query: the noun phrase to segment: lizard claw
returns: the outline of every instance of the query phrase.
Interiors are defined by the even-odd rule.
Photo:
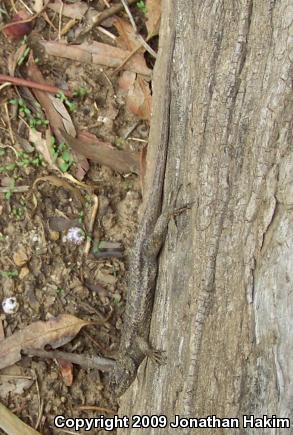
[[[165,365],[167,359],[165,355],[165,351],[155,350],[157,349],[151,349],[148,355],[151,360],[160,365]]]

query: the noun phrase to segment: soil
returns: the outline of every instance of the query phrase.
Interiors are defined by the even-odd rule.
[[[64,186],[56,186],[47,179],[36,181],[42,177],[54,175],[60,177],[45,163],[40,163],[40,156],[28,139],[28,130],[9,102],[17,98],[25,98],[22,88],[15,89],[11,86],[0,90],[0,186],[8,189],[0,194],[0,302],[9,297],[16,297],[19,307],[15,314],[0,313],[5,338],[38,320],[46,320],[64,313],[72,314],[82,319],[97,321],[108,318],[103,326],[85,326],[72,341],[58,349],[69,352],[115,358],[117,352],[127,289],[127,256],[137,229],[137,211],[141,201],[140,178],[134,174],[120,174],[105,166],[101,166],[91,161],[83,182],[96,186],[95,192],[98,198],[98,210],[91,239],[91,249],[88,256],[83,253],[93,206],[93,195],[80,187],[81,200]],[[96,417],[101,414],[110,416],[117,411],[117,405],[107,386],[108,375],[96,370],[87,370],[73,365],[73,385],[67,386],[58,361],[24,356],[16,365],[0,372],[0,401],[25,422],[34,428],[39,421],[37,430],[44,434],[64,433],[52,428],[53,420],[57,414],[69,417]],[[88,94],[78,102],[76,111],[71,114],[75,127],[95,134],[105,141],[117,144],[134,125],[138,126],[130,135],[145,139],[146,124],[127,111],[123,95],[119,90],[117,80],[119,76],[109,79],[109,70],[104,67],[76,63],[55,57],[40,58],[39,68],[48,82],[74,89],[78,86],[88,89]],[[7,66],[8,60],[20,43],[10,42],[0,33],[0,73],[8,75]],[[83,228],[85,239],[79,246],[65,238],[69,224]],[[53,39],[52,30],[40,15],[35,29],[46,39]],[[115,242],[114,252],[107,258],[99,257],[101,243]],[[15,378],[12,390],[3,387],[7,376],[26,376],[31,379]],[[123,140],[124,145],[129,149],[140,150],[141,142]],[[93,406],[106,408],[106,412],[95,410],[80,411],[79,406]],[[98,117],[109,117],[112,121],[106,125],[98,121]],[[58,18],[48,10],[48,15],[58,28]],[[17,191],[17,186],[28,186],[28,190],[22,193]],[[76,168],[73,164],[69,172],[75,175]],[[56,230],[56,221],[65,228]],[[5,2],[11,17],[10,2]],[[8,108],[11,130],[9,124],[5,107]],[[89,433],[105,433],[99,431]]]

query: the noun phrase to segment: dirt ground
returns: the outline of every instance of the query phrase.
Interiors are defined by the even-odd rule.
[[[29,129],[13,103],[16,98],[28,101],[24,88],[8,86],[0,90],[0,207],[0,302],[6,298],[15,297],[19,306],[14,314],[6,314],[1,307],[0,316],[4,338],[39,320],[46,320],[64,313],[73,315],[81,319],[96,321],[107,319],[103,326],[92,325],[86,326],[69,342],[58,349],[68,352],[116,358],[127,289],[127,256],[137,229],[138,209],[141,202],[141,188],[140,177],[133,173],[119,173],[110,168],[88,160],[89,167],[85,171],[82,182],[95,187],[94,193],[74,184],[72,190],[68,188],[69,182],[59,185],[49,176],[54,176],[63,179],[45,160],[30,140]],[[101,414],[110,416],[117,411],[117,405],[107,386],[108,375],[97,370],[80,368],[76,365],[69,369],[69,381],[57,360],[23,356],[18,363],[0,371],[0,401],[25,422],[44,434],[64,433],[52,428],[53,417],[60,414],[70,417],[89,417]],[[70,115],[75,126],[125,150],[140,151],[147,138],[148,124],[127,110],[123,93],[117,83],[119,76],[110,77],[111,68],[88,64],[51,56],[44,56],[39,59],[38,67],[48,83],[71,89],[82,86],[88,94],[77,100],[76,109]],[[21,42],[10,41],[0,32],[0,74],[8,74],[7,63]],[[47,40],[55,39],[56,35],[43,16],[38,16],[34,31]],[[68,228],[79,227],[82,239],[79,245],[67,239]],[[93,230],[89,235],[89,228],[96,196],[98,207]],[[51,11],[47,11],[47,15],[58,28],[58,17]],[[76,160],[67,171],[75,177],[78,171]],[[101,251],[103,246],[110,247],[110,254],[103,258]],[[6,11],[12,16],[11,2],[4,2]],[[47,126],[42,125],[36,129],[45,137]],[[85,245],[90,239],[90,251],[88,255],[84,254]],[[94,406],[96,410],[80,410],[81,406],[87,407]],[[18,192],[18,186],[26,186],[26,191]],[[140,11],[135,10],[138,20],[142,20]],[[7,23],[8,17],[2,14],[2,19]],[[131,130],[131,139],[124,139]],[[23,69],[19,68],[15,75],[20,75]],[[108,123],[100,119],[111,119]],[[15,5],[21,9],[21,2]]]

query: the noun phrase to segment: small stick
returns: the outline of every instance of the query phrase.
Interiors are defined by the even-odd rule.
[[[15,144],[15,141],[13,131],[11,125],[10,117],[9,114],[8,107],[7,103],[4,104],[5,112],[7,117],[8,129],[12,144]]]
[[[61,89],[55,86],[42,83],[35,82],[30,80],[24,79],[17,77],[6,75],[0,74],[0,83],[3,83],[8,82],[13,84],[17,86],[24,86],[29,88],[38,89],[45,92],[49,92],[55,94],[59,92],[65,93],[64,94],[69,97],[73,97],[71,91]]]
[[[93,230],[95,221],[99,206],[99,203],[98,196],[94,194],[93,197],[94,202],[90,220],[90,222],[88,227],[87,236],[86,242],[84,248],[84,255],[88,255],[89,252],[91,247],[91,243]]]
[[[95,411],[101,413],[116,414],[116,411],[112,410],[108,408],[100,407],[92,405],[81,405],[83,406],[79,406],[75,408],[73,408],[79,411]]]
[[[30,356],[37,356],[42,358],[57,359],[63,359],[78,365],[86,369],[90,369],[91,368],[107,372],[112,370],[115,364],[114,360],[107,358],[92,356],[81,354],[69,353],[61,351],[55,350],[51,351],[47,351],[39,349],[23,349],[23,354]]]
[[[77,38],[78,41],[84,37],[87,34],[96,26],[103,22],[106,19],[112,16],[121,11],[124,7],[122,3],[119,3],[106,10],[101,13],[96,15],[93,19],[92,23],[88,26],[88,28],[83,31]],[[137,2],[137,0],[128,0],[126,4],[131,5]]]

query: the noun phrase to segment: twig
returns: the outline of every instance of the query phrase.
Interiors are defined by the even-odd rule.
[[[22,193],[30,190],[30,186],[17,186],[13,187],[0,187],[0,193],[4,193],[8,192],[13,191],[13,193]]]
[[[60,92],[64,93],[64,94],[69,97],[73,97],[71,91],[61,89],[55,86],[36,82],[29,80],[17,77],[6,75],[0,74],[0,83],[3,83],[8,82],[13,84],[17,86],[22,86],[35,89],[38,89],[42,91],[47,92],[53,93],[55,94]]]
[[[149,45],[148,43],[147,45],[146,39],[145,41],[141,35],[137,35],[138,38],[141,43],[141,44],[149,54],[153,56],[156,60],[157,56],[157,54]]]
[[[116,414],[116,411],[112,410],[108,408],[100,407],[92,405],[82,405],[84,406],[79,406],[73,409],[80,411],[92,411],[92,410],[100,413],[115,414]]]
[[[62,39],[61,38],[62,21],[62,16],[63,14],[64,4],[62,0],[61,5],[59,12],[58,29],[58,40]]]
[[[8,129],[12,144],[16,143],[15,142],[13,131],[11,125],[10,117],[9,114],[8,107],[7,103],[5,103],[4,108],[5,108],[5,112],[7,117]]]
[[[39,349],[24,349],[23,353],[29,356],[37,356],[42,358],[57,359],[63,359],[78,365],[86,369],[95,369],[107,372],[112,370],[115,364],[114,360],[107,358],[92,356],[81,354],[82,355],[77,354],[54,350],[55,351],[46,351]]]
[[[126,0],[121,0],[121,4],[122,3],[125,10],[128,16],[135,33],[137,34],[138,33],[136,24],[133,17],[131,12],[129,8],[127,2],[126,4]]]
[[[128,16],[134,31],[137,39],[138,39],[141,44],[145,49],[147,51],[155,58],[157,57],[156,52],[152,49],[138,32],[137,27],[131,12],[127,5],[125,0],[121,0],[122,3]]]
[[[158,56],[156,54],[147,43],[151,38],[153,36],[151,35],[145,40],[139,35],[140,44],[131,51],[120,64],[111,74],[111,76],[112,76],[121,70],[130,59],[142,48],[146,48],[144,44],[145,43],[148,48],[148,49],[152,50],[152,56],[154,53],[154,57]],[[141,42],[143,41],[144,43]]]
[[[84,248],[84,255],[88,255],[91,245],[92,235],[95,221],[98,210],[99,205],[98,196],[94,194],[93,196],[94,202],[94,203],[91,215],[90,222],[88,227],[88,231],[87,238]]]
[[[21,4],[25,7],[30,14],[33,15],[33,11],[30,9],[28,5],[27,6],[23,0],[19,0]]]
[[[90,32],[93,28],[101,23],[106,19],[114,15],[124,9],[123,4],[119,3],[115,5],[114,5],[110,8],[97,15],[93,18],[92,23],[82,32],[80,34],[77,38],[77,42],[78,41],[82,40],[84,36]],[[131,5],[137,2],[137,0],[128,0],[126,4]]]

